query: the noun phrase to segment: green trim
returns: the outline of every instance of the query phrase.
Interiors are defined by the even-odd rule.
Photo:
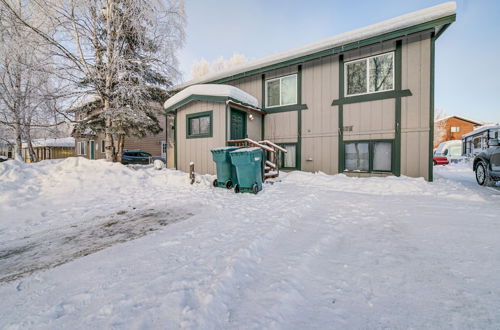
[[[253,108],[257,110],[261,110],[254,106],[240,101],[231,97],[219,96],[193,94],[183,99],[169,107],[165,109],[166,113],[175,111],[177,109],[193,101],[197,101],[218,102],[223,102],[232,101],[240,104],[247,107]]]
[[[177,120],[178,114],[176,110],[174,118],[174,128],[173,126],[174,134],[174,165],[175,169],[178,169],[177,161],[178,157],[177,151],[178,149],[178,145],[177,140],[178,142],[177,135]]]
[[[261,108],[264,108],[265,100],[265,74],[262,74],[261,77],[261,85],[262,83],[261,90],[262,94],[261,95]],[[261,139],[264,140],[265,140],[265,118],[262,114],[261,119]]]
[[[394,174],[395,166],[394,160],[395,160],[394,150],[395,146],[395,140],[391,139],[374,139],[368,140],[350,140],[345,142],[344,144],[355,143],[368,143],[369,159],[369,167],[368,171],[356,171],[358,170],[352,171],[344,170],[343,173],[390,173]],[[374,148],[374,144],[378,142],[391,142],[391,169],[387,171],[381,170],[373,170]],[[344,165],[345,168],[345,162]]]
[[[338,172],[343,174],[344,169],[345,161],[343,137],[343,104],[339,104],[338,107],[338,162],[339,160],[338,167]],[[343,97],[344,93],[344,60],[343,55],[339,55],[339,97]]]
[[[304,109],[299,109],[297,114],[298,130],[296,153],[296,169],[301,170],[301,161],[302,139],[302,110]],[[300,105],[302,102],[302,65],[298,65],[297,80],[297,101]],[[305,109],[307,109],[307,105],[306,107]]]
[[[262,110],[266,112],[267,113],[277,113],[281,112],[298,111],[308,109],[307,105],[303,104],[293,104],[295,105],[278,106],[280,107],[266,108]]]
[[[357,103],[372,101],[379,100],[397,98],[411,96],[413,95],[409,89],[401,90],[396,87],[396,90],[374,93],[366,94],[349,97],[342,98],[333,100],[332,105],[339,105]]]
[[[189,114],[187,114],[185,119],[186,121],[186,139],[208,138],[213,137],[213,111],[204,111],[206,112],[201,112]],[[190,134],[190,120],[193,119],[202,117],[206,117],[207,116],[210,118],[209,133],[198,134],[194,135],[195,134]]]
[[[434,40],[436,40],[448,29],[451,24],[452,23],[448,23],[441,27],[441,28],[436,34],[434,38]]]
[[[435,73],[435,44],[436,36],[432,32],[431,39],[431,48],[430,59],[431,63],[430,74],[430,101],[429,108],[430,112],[429,119],[429,144],[428,149],[429,147],[428,172],[428,181],[431,182],[433,181],[433,150],[434,128],[434,95]]]
[[[225,111],[225,143],[226,147],[228,145],[227,141],[229,140],[228,137],[228,126],[229,118],[228,120],[230,107],[226,104]]]
[[[305,62],[329,55],[337,54],[362,47],[383,42],[387,40],[394,39],[406,36],[410,34],[416,33],[443,25],[450,24],[456,20],[456,15],[455,14],[402,29],[365,39],[347,44],[300,57],[266,66],[256,69],[247,71],[230,76],[206,82],[204,83],[222,83],[250,76],[272,70]]]
[[[395,140],[393,144],[394,164],[393,168],[395,176],[400,176],[401,174],[401,111],[401,96],[411,96],[411,92],[408,90],[401,90],[402,86],[402,40],[398,40],[396,43],[395,60],[395,90],[401,93],[407,91],[408,91],[410,95],[398,95],[395,100]]]

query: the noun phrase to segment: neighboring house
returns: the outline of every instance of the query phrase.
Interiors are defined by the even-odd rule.
[[[74,156],[75,140],[73,137],[68,137],[64,138],[58,138],[36,139],[32,139],[32,144],[38,161],[52,159],[58,159],[70,157]],[[28,143],[24,142],[22,144],[22,154],[25,162],[30,163],[32,162],[29,151],[28,147]]]
[[[176,124],[167,127],[169,147],[167,165],[187,172],[191,161],[195,163],[196,171],[202,173],[216,173],[209,149],[226,145],[227,140],[247,137],[257,140],[269,140],[285,147],[288,151],[282,165],[288,169],[366,176],[391,174],[424,178],[433,181],[434,74],[435,42],[455,19],[456,3],[450,2],[402,16],[277,54],[252,61],[237,67],[202,77],[173,88],[180,92],[163,104],[167,113]]]
[[[154,157],[160,157],[166,160],[167,155],[166,154],[167,149],[166,140],[166,117],[161,114],[158,118],[162,131],[157,134],[151,134],[141,138],[135,137],[125,137],[124,150],[141,150],[149,153]],[[76,142],[75,147],[75,154],[78,156],[90,159],[105,159],[105,138],[104,133],[98,132],[88,129],[82,132],[74,130],[72,134],[75,138]],[[76,122],[87,119],[98,109],[88,113],[84,111],[78,110],[75,113],[75,118]],[[153,105],[161,109],[161,104],[155,104]]]
[[[15,155],[14,154],[14,142],[10,142],[0,141],[0,156],[3,156],[9,159],[13,159]]]
[[[482,126],[477,128],[471,132],[463,135],[462,138],[462,142],[463,154],[470,157],[474,156],[486,149],[489,148],[491,139],[500,139],[500,124],[494,124],[492,125],[488,125]]]
[[[437,148],[442,142],[454,140],[461,140],[463,135],[473,131],[476,128],[482,125],[482,123],[458,116],[447,116],[449,117],[442,118],[435,121],[434,126],[434,148]]]

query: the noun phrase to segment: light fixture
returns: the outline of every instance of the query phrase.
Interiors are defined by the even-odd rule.
[[[251,122],[254,118],[253,114],[249,114],[248,117]]]

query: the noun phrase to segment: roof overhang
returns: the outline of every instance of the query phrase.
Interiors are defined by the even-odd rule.
[[[456,19],[456,2],[448,2],[439,5],[404,15],[385,21],[349,32],[340,34],[318,42],[296,48],[249,62],[237,67],[208,75],[173,87],[173,90],[180,90],[195,84],[221,83],[262,73],[267,71],[301,63],[330,55],[337,54],[362,47],[386,41],[404,37],[408,35],[425,31],[429,31],[434,33],[435,38],[439,37]]]

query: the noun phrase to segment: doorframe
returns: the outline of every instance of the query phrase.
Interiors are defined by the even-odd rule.
[[[91,160],[95,160],[95,140],[89,140],[89,159]]]
[[[229,121],[229,136],[232,141],[233,139],[231,132],[232,134],[232,112],[238,112],[244,115],[244,125],[243,123],[244,137],[242,138],[246,138],[248,136],[247,127],[247,112],[231,107],[230,106]]]

